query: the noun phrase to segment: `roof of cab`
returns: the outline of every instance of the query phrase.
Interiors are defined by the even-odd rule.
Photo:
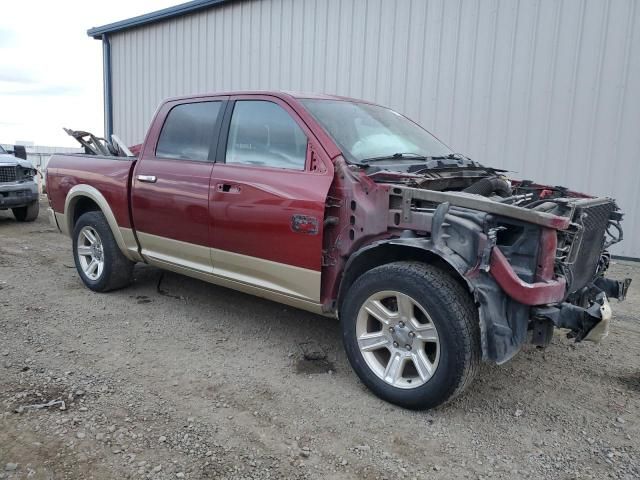
[[[176,96],[166,99],[165,102],[180,100],[201,98],[205,97],[224,96],[259,95],[272,96],[283,99],[291,98],[298,99],[313,99],[356,102],[361,103],[374,104],[376,103],[365,100],[342,96],[319,93],[300,92],[277,90],[249,90],[245,91],[213,92]]]

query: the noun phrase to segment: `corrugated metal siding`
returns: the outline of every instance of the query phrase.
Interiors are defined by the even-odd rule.
[[[450,145],[482,163],[513,170],[519,176],[617,198],[627,214],[625,225],[627,240],[614,253],[640,258],[640,189],[640,133],[640,1],[627,0],[248,0],[227,4],[210,10],[115,34],[112,39],[114,112],[114,131],[130,144],[141,142],[156,106],[165,97],[189,93],[247,89],[277,89],[333,93],[377,101],[411,116]]]

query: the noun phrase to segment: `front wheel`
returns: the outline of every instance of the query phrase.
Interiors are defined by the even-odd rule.
[[[98,211],[92,211],[82,214],[74,226],[73,237],[73,251],[76,268],[83,282],[89,289],[99,292],[104,292],[124,287],[130,283],[132,277],[134,263],[125,257],[120,250],[104,215]]]
[[[451,399],[471,383],[480,360],[479,324],[477,310],[469,292],[463,288],[445,271],[433,266],[417,262],[396,262],[374,268],[357,279],[346,294],[341,314],[344,344],[349,361],[363,383],[382,399],[406,408],[417,409],[433,408]]]
[[[39,203],[37,200],[26,206],[13,208],[12,207],[12,211],[16,220],[19,222],[32,222],[36,220],[39,214]]]

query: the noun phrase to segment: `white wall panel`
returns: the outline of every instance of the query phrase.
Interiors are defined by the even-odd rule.
[[[640,171],[638,155],[640,148],[640,2],[633,0],[246,0],[225,4],[202,12],[112,34],[114,131],[131,144],[141,142],[155,109],[164,97],[193,93],[248,89],[275,89],[321,92],[363,98],[385,104],[414,118],[454,148],[483,163],[512,170],[519,176],[617,198],[627,214],[625,225],[627,240],[614,253],[640,258]]]

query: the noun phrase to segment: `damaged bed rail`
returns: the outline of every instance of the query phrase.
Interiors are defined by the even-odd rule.
[[[112,156],[133,157],[134,155],[121,139],[114,135],[111,136],[112,138],[111,142],[102,137],[98,137],[89,132],[83,131],[78,131],[66,128],[62,128],[67,134],[75,139],[84,149],[87,154],[107,156]]]

